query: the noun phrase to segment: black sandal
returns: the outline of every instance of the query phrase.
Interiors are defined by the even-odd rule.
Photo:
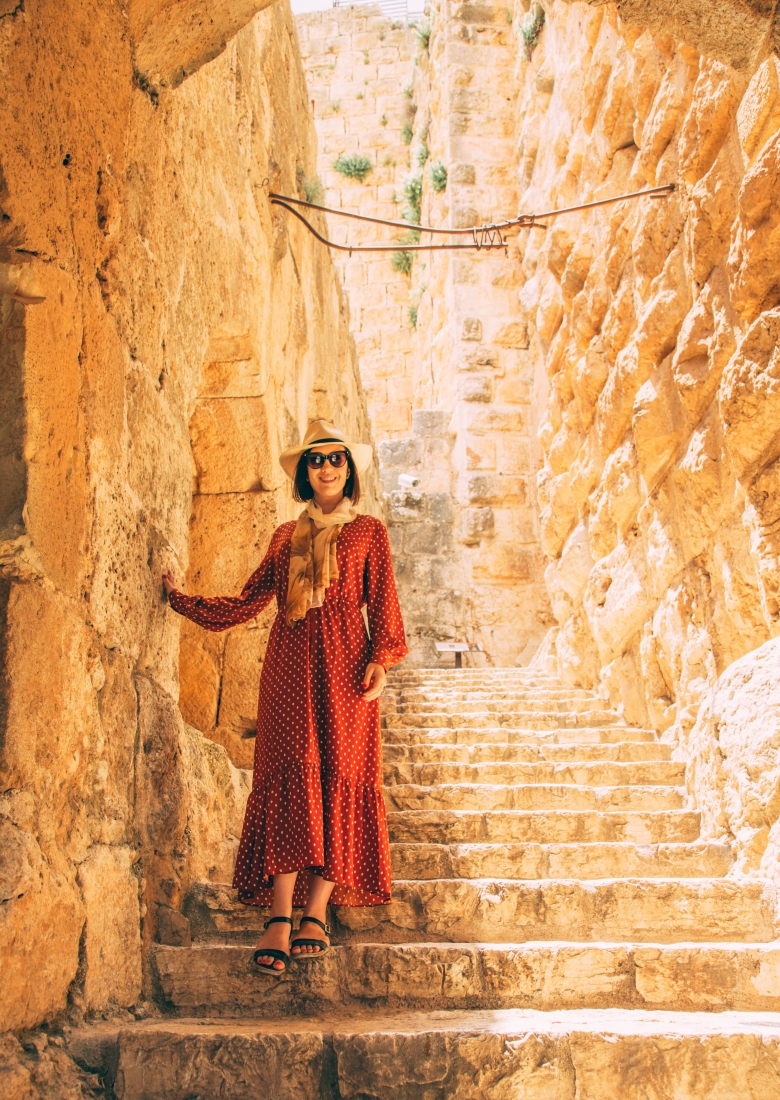
[[[253,954],[253,964],[256,970],[279,977],[284,974],[290,961],[290,955],[278,949],[270,949],[258,948]],[[264,930],[274,923],[288,923],[292,929],[293,921],[291,917],[277,916],[269,919],[264,925]],[[285,967],[280,970],[268,965],[257,962],[260,957],[271,957],[274,961],[279,960],[285,963]]]
[[[290,944],[292,959],[296,961],[305,959],[309,960],[318,958],[324,955],[330,945],[321,939],[301,938],[296,937]],[[299,924],[299,932],[301,925],[305,922],[314,923],[324,931],[326,935],[330,936],[330,927],[316,918],[309,916],[303,916]],[[318,947],[319,951],[307,952],[300,952],[296,954],[292,954],[292,949],[296,946],[304,947],[305,946]]]

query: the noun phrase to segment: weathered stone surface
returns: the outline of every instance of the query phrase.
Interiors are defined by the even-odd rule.
[[[776,669],[780,643],[776,638],[734,662],[718,680],[684,741],[684,750],[693,761],[690,784],[702,809],[704,828],[709,835],[727,835],[734,838],[739,863],[744,873],[761,873],[777,888],[779,881],[777,868],[780,843],[780,760],[778,753],[780,718]]]
[[[127,847],[114,848],[97,846],[90,850],[84,862],[79,865],[78,875],[85,911],[84,965],[86,969],[84,981],[84,1004],[89,1011],[102,1011],[113,1005],[133,1005],[140,999],[142,979],[139,892],[138,878],[132,872],[137,854]]]
[[[358,1009],[361,1005],[372,1009],[408,1007],[433,1009],[619,1007],[722,1011],[735,1010],[776,1011],[780,1002],[780,960],[776,945],[749,946],[729,944],[700,946],[549,943],[490,945],[452,944],[411,945],[357,944],[335,948],[317,967],[294,967],[281,983],[260,982],[252,971],[250,950],[246,947],[202,946],[194,949],[156,948],[154,960],[168,1008],[182,1015],[209,1011],[220,1015],[257,1012],[294,1014],[327,1006]]]
[[[538,379],[535,392],[546,404],[539,435],[544,458],[539,480],[542,544],[550,559],[545,574],[559,628],[549,644],[559,674],[572,684],[596,687],[631,723],[655,725],[685,760],[694,751],[697,799],[712,806],[708,835],[723,835],[726,827],[712,728],[692,750],[689,737],[697,712],[729,665],[778,632],[780,576],[776,528],[778,280],[773,258],[778,248],[778,87],[776,58],[763,52],[772,35],[768,5],[626,2],[615,5],[555,4],[545,9],[545,27],[530,60],[518,67],[517,117],[527,185],[519,206],[533,209],[541,194],[553,208],[673,180],[678,186],[669,200],[644,200],[556,220],[547,233],[528,236],[520,287]],[[760,757],[741,760],[743,769],[764,770]]]
[[[28,1032],[21,1042],[7,1032],[0,1037],[0,1094],[6,1100],[95,1100],[106,1096],[98,1073],[84,1071],[63,1048],[65,1044],[61,1035],[49,1036],[44,1032]],[[113,1051],[109,1051],[106,1063],[106,1069],[110,1064]],[[101,1061],[99,1069],[105,1068]]]
[[[431,1017],[424,1014],[377,1015],[368,1023],[357,1015],[338,1020],[266,1018],[261,1023],[240,1019],[229,1024],[192,1021],[152,1022],[121,1031],[113,1049],[119,1052],[116,1091],[121,1100],[181,1100],[196,1094],[291,1100],[326,1096],[334,1085],[346,1100],[481,1100],[486,1094],[504,1100],[519,1095],[575,1100],[603,1100],[616,1095],[627,1100],[644,1100],[649,1084],[676,1096],[705,1096],[718,1100],[773,1100],[780,1077],[780,1055],[772,1014],[731,1012],[722,1014],[605,1010],[543,1012],[516,1010],[451,1011]]]
[[[146,948],[154,938],[158,909],[170,923],[192,879],[229,878],[248,785],[220,747],[187,729],[178,712],[180,624],[161,598],[161,573],[168,568],[184,583],[189,559],[211,591],[237,591],[257,564],[274,527],[293,512],[286,486],[270,459],[315,416],[329,415],[367,439],[367,420],[342,295],[328,254],[274,216],[262,183],[295,192],[299,167],[313,175],[316,156],[290,9],[277,4],[253,18],[259,3],[184,4],[141,0],[122,7],[72,0],[0,11],[0,112],[5,140],[0,195],[0,391],[0,645],[3,673],[0,689],[0,821],[11,837],[3,867],[1,1028],[32,1028],[65,1012],[128,1008],[140,999],[140,928]],[[229,638],[188,653],[192,635],[183,638],[182,698],[194,700],[204,728],[238,729],[259,655],[247,630],[249,657]],[[27,305],[5,292],[19,287],[19,260],[30,266],[44,301]],[[374,508],[377,480],[371,471],[364,477],[367,508]]]
[[[515,942],[519,939],[559,939],[564,936],[582,940],[669,942],[685,939],[697,940],[758,942],[772,938],[771,904],[761,883],[744,884],[725,880],[612,880],[590,883],[555,881],[530,884],[508,880],[452,880],[396,882],[392,906],[368,910],[339,910],[341,940],[396,942],[448,940],[458,942]]]

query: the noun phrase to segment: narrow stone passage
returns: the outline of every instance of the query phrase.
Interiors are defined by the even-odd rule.
[[[228,884],[202,882],[188,900],[193,946],[153,948],[160,1004],[167,1018],[147,1021],[117,1034],[119,1100],[185,1100],[191,1096],[288,1099],[425,1100],[532,1097],[554,1100],[645,1100],[649,1097],[776,1098],[780,1083],[779,950],[763,884],[730,878],[731,847],[699,839],[699,814],[687,805],[684,768],[652,731],[629,727],[589,691],[570,689],[541,672],[509,670],[417,671],[394,673],[384,706],[386,794],[396,879],[392,906],[337,910],[334,948],[319,962],[295,966],[279,981],[263,980],[250,969],[251,949],[264,913],[238,905]]]

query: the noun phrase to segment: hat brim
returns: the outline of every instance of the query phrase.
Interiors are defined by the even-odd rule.
[[[371,464],[373,457],[373,449],[369,444],[334,441],[348,451],[359,474],[363,473]],[[298,462],[302,454],[322,444],[316,442],[287,449],[279,457],[280,464],[286,475],[292,480],[294,477]]]

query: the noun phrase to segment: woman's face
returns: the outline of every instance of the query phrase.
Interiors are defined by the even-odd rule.
[[[336,504],[341,500],[349,473],[349,461],[339,468],[335,467],[327,460],[320,469],[308,467],[308,475],[309,481],[314,491],[316,503],[321,507],[323,503]],[[320,453],[325,455],[339,451],[345,451],[344,445],[331,443],[318,445],[311,448],[311,453]]]

